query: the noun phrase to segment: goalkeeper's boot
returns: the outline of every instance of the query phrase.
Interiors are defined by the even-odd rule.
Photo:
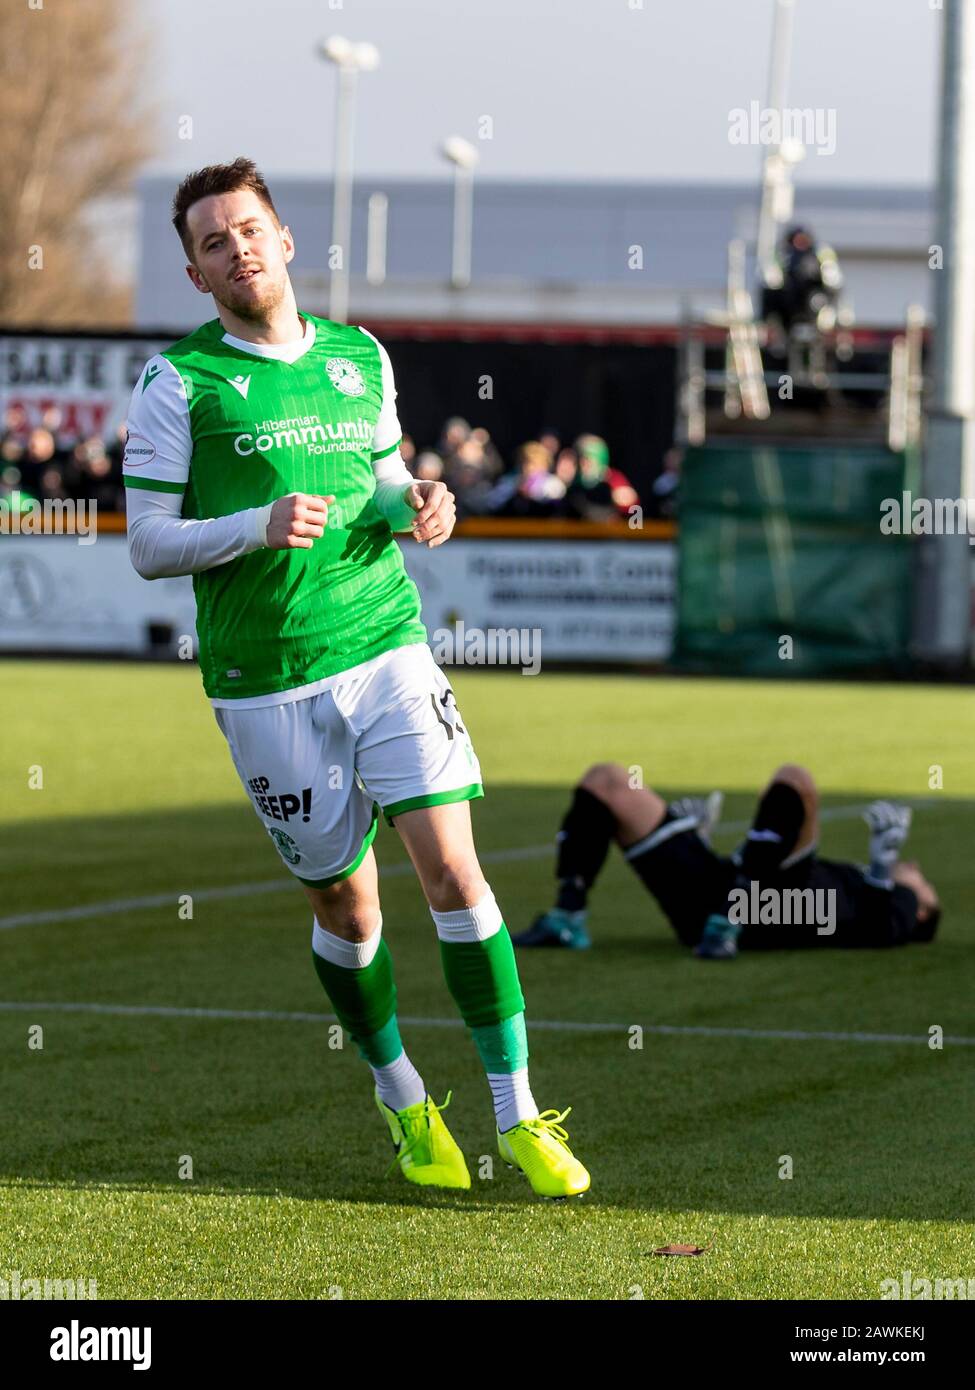
[[[560,1114],[556,1109],[547,1110],[535,1118],[523,1121],[506,1131],[497,1133],[499,1153],[508,1166],[516,1168],[526,1175],[535,1193],[551,1199],[562,1199],[584,1193],[590,1187],[590,1174],[568,1148],[567,1133],[561,1123],[571,1111],[570,1107]]]
[[[457,1189],[470,1189],[471,1179],[464,1156],[451,1135],[440,1113],[450,1102],[451,1092],[439,1107],[428,1094],[424,1101],[395,1112],[381,1100],[377,1089],[375,1095],[376,1103],[388,1125],[396,1155],[388,1171],[398,1164],[406,1179],[418,1185]]]
[[[694,954],[700,959],[723,960],[734,959],[738,953],[738,937],[741,931],[741,925],[731,923],[727,916],[720,914],[712,914],[708,919],[698,945],[694,949]]]
[[[561,947],[578,950],[587,949],[591,946],[591,939],[586,928],[587,910],[570,911],[559,908],[552,908],[536,917],[529,928],[511,938],[515,946],[532,947]]]

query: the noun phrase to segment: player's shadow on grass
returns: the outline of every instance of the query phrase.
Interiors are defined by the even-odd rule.
[[[487,1157],[498,1170],[464,1198],[426,1194],[383,1172],[390,1154],[362,1063],[349,1052],[330,1053],[325,1026],[298,1020],[167,1016],[138,1012],[142,1006],[322,1014],[327,1008],[308,963],[310,914],[247,805],[194,806],[174,812],[51,821],[8,829],[3,917],[112,901],[123,910],[0,930],[3,998],[39,1002],[35,1011],[0,1011],[8,1100],[3,1172],[19,1181],[191,1192],[263,1193],[375,1203],[489,1206],[532,1200],[522,1180],[499,1169],[484,1082],[461,1028],[404,1025],[407,1042],[436,1094],[456,1088],[450,1120],[475,1172]],[[785,1042],[775,1031],[920,1033],[932,1022],[965,1033],[967,949],[959,931],[930,949],[884,953],[779,953],[705,966],[680,949],[634,875],[615,856],[593,901],[594,950],[585,953],[537,951],[519,955],[530,1018],[568,1026],[531,1032],[533,1080],[540,1104],[574,1105],[569,1125],[573,1145],[593,1170],[594,1189],[585,1202],[617,1207],[898,1219],[952,1219],[967,1210],[964,1176],[972,1049],[821,1041]],[[493,787],[473,815],[489,878],[515,931],[552,895],[551,838],[567,798],[558,788]],[[395,834],[380,836],[384,910],[405,1015],[433,1019],[456,1016],[442,982],[432,926]],[[923,836],[944,844],[946,877],[958,863],[946,812],[918,820]],[[753,1038],[712,1033],[644,1034],[642,1048],[631,1046],[632,1026],[754,1029]],[[71,1013],[41,1008],[43,1001],[133,1006],[133,1013]],[[856,829],[852,821],[826,837],[831,853],[853,855]],[[965,873],[946,886],[946,922],[961,918]],[[175,1167],[184,1154],[194,1161],[194,1179],[178,1182]],[[28,1029],[43,1026],[43,1048],[28,1048]],[[959,827],[953,811],[951,833],[970,835],[972,816]],[[619,1025],[604,1032],[573,1031],[588,1023]],[[252,882],[270,884],[271,892],[235,891]],[[163,900],[150,908],[132,903],[155,893]],[[794,1176],[779,1176],[786,1155]]]
[[[157,1195],[166,1194],[189,1199],[260,1197],[279,1196],[298,1200],[344,1202],[360,1205],[384,1205],[490,1216],[499,1211],[516,1211],[533,1198],[524,1179],[513,1173],[507,1175],[505,1192],[489,1182],[473,1182],[470,1190],[457,1192],[419,1187],[405,1182],[394,1174],[384,1181],[381,1163],[376,1163],[368,1174],[364,1173],[351,1180],[339,1178],[300,1186],[274,1183],[221,1185],[195,1181],[159,1182],[116,1181],[97,1179],[36,1179],[0,1172],[0,1188],[8,1193],[48,1191],[62,1193],[66,1191]]]

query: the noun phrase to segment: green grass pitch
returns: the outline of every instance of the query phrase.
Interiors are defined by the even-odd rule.
[[[99,1298],[877,1298],[887,1277],[975,1277],[971,1189],[971,1123],[975,1046],[926,1046],[929,1027],[971,1041],[975,787],[971,691],[920,686],[769,683],[457,671],[453,682],[485,770],[486,799],[473,807],[477,840],[508,925],[518,929],[551,898],[552,840],[573,778],[592,760],[619,759],[667,794],[724,788],[726,821],[743,822],[769,769],[785,759],[808,763],[834,816],[825,826],[824,852],[862,859],[866,834],[855,809],[877,794],[909,798],[917,807],[910,846],[941,890],[946,914],[935,944],[883,953],[785,953],[701,964],[681,949],[636,878],[615,854],[592,900],[593,951],[521,955],[536,1097],[544,1107],[571,1105],[570,1142],[592,1171],[592,1192],[572,1203],[545,1204],[496,1159],[488,1091],[442,981],[433,927],[395,831],[379,832],[385,928],[394,955],[407,1045],[437,1098],[454,1090],[447,1118],[473,1170],[470,1194],[425,1194],[386,1172],[391,1150],[355,1048],[329,1048],[325,1001],[310,964],[310,913],[245,799],[193,668],[11,661],[0,665],[7,737],[0,775],[4,888],[0,916],[55,914],[0,931],[0,1064],[5,1133],[0,1152],[0,1277],[96,1279]],[[160,904],[70,918],[70,908],[156,896]],[[918,1041],[775,1037],[780,1032],[909,1035]],[[701,1258],[661,1259],[652,1250],[671,1241],[707,1245]],[[300,1017],[214,1017],[191,1009]],[[178,913],[182,894],[194,896],[192,921]],[[642,1050],[630,1047],[632,1025],[645,1027]],[[65,1011],[63,1004],[99,1004],[108,1011]],[[943,789],[930,790],[932,766],[943,768]],[[182,1155],[192,1158],[193,1179],[178,1176]],[[532,1025],[610,1024],[607,1030]]]

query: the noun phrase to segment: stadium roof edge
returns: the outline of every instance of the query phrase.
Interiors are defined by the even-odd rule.
[[[730,195],[757,200],[759,189],[758,181],[722,180],[634,179],[597,178],[577,179],[544,179],[477,175],[476,186],[494,191],[532,192],[563,190],[577,192],[589,189],[633,194],[653,190],[703,195]],[[933,205],[934,187],[929,184],[864,184],[856,181],[826,182],[805,182],[798,180],[796,187],[797,200],[824,199],[841,203],[874,205],[890,201],[912,203],[923,208]],[[357,187],[381,185],[385,188],[452,190],[450,174],[439,177],[407,177],[397,174],[357,172]],[[265,175],[276,184],[331,186],[330,176],[282,172]],[[135,181],[136,187],[165,185],[170,187],[185,175],[185,168],[170,172],[156,171],[139,175]]]

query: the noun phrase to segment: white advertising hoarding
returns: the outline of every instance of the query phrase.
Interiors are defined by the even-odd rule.
[[[540,629],[542,660],[650,663],[665,661],[671,652],[675,617],[676,545],[668,542],[593,540],[517,540],[459,539],[431,551],[407,540],[403,556],[422,597],[424,620],[432,643],[436,632],[462,623],[465,630]]]
[[[467,632],[509,629],[540,631],[541,660],[663,662],[670,653],[674,621],[676,547],[668,542],[456,539],[432,552],[407,539],[402,544],[407,567],[421,592],[424,620],[436,652],[436,632],[462,625]],[[71,536],[0,535],[0,651],[38,650],[138,654],[175,644],[181,636],[195,634],[195,607],[190,577],[145,581],[138,576],[129,563],[125,536],[109,534],[88,545]]]
[[[176,641],[185,634],[195,638],[195,604],[190,577],[144,581],[128,561],[126,537],[108,534],[87,545],[74,536],[1,535],[0,540],[0,650],[10,652],[34,650],[138,655],[152,650],[151,628],[171,629],[174,654]]]

